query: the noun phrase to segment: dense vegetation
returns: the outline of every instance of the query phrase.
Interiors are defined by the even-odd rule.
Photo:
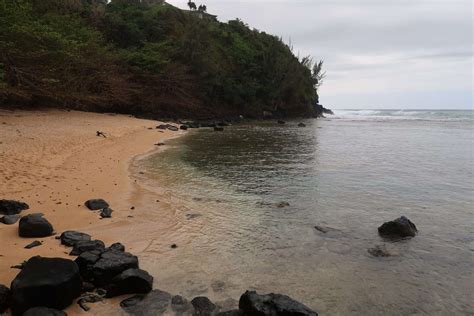
[[[250,28],[239,19],[220,24],[213,16],[199,11],[184,11],[156,0],[114,0],[108,3],[104,0],[0,0],[0,105],[16,105],[33,107],[50,106],[99,111],[112,111],[153,116],[202,117],[242,115],[259,118],[265,110],[283,115],[314,115],[314,106],[318,101],[317,88],[322,78],[321,63],[313,63],[310,58],[298,59],[281,39]]]

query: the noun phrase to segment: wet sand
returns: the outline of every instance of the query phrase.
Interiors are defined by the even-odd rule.
[[[103,240],[107,245],[114,242],[122,242],[131,253],[135,252],[127,241],[127,237],[133,227],[132,223],[141,214],[136,214],[137,210],[133,209],[135,198],[141,196],[129,172],[130,162],[135,156],[156,150],[154,144],[182,134],[182,132],[162,131],[155,129],[158,122],[149,120],[139,119],[124,115],[88,113],[84,112],[50,111],[0,111],[0,199],[14,199],[29,203],[30,209],[22,212],[22,215],[41,212],[52,224],[57,234],[67,230],[78,230],[91,234],[94,238]],[[31,239],[18,237],[18,224],[8,226],[0,223],[0,283],[8,285],[20,270],[9,268],[35,255],[71,258],[68,253],[71,249],[60,245],[59,241],[52,237]],[[97,213],[90,211],[84,206],[84,202],[92,198],[102,198],[108,201],[114,211],[111,219],[101,219]],[[43,245],[32,249],[24,249],[24,246],[37,239],[43,241]],[[95,136],[99,130],[106,134],[107,138]]]

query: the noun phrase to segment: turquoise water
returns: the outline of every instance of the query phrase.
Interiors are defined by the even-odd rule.
[[[295,120],[282,125],[271,122],[251,122],[230,127],[219,133],[203,128],[171,142],[166,151],[149,157],[140,164],[148,170],[146,184],[150,188],[165,183],[171,200],[180,204],[174,214],[177,229],[160,232],[161,242],[145,256],[156,280],[158,288],[188,295],[207,295],[216,300],[231,300],[249,288],[264,292],[278,292],[290,295],[325,315],[466,315],[474,313],[473,278],[474,230],[474,117],[472,111],[365,111],[346,110],[324,119],[303,121],[307,127],[298,127]],[[389,243],[378,236],[377,227],[385,221],[397,218],[402,215],[408,216],[418,227],[420,235],[410,240]],[[177,240],[180,246],[171,257],[153,254],[160,246]],[[394,256],[386,258],[373,258],[366,249],[383,244]],[[328,227],[332,230],[326,235],[314,229],[315,225]]]

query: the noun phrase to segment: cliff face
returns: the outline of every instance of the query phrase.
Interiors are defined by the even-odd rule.
[[[320,108],[312,106],[318,101],[317,89],[319,72],[310,58],[298,59],[281,39],[250,28],[240,20],[223,23],[181,10],[156,0],[114,0],[108,4],[104,1],[50,0],[24,0],[6,3],[0,10],[0,105],[36,107],[49,106],[96,111],[112,111],[152,117],[188,117],[205,118],[243,115],[254,118],[262,117],[264,110],[279,116],[319,116]]]

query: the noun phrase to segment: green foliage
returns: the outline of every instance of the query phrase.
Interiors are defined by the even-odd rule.
[[[186,12],[166,4],[149,5],[135,0],[115,0],[109,3],[97,0],[0,0],[0,66],[0,80],[26,94],[47,96],[49,100],[54,99],[66,106],[114,110],[129,112],[137,111],[163,115],[226,115],[243,114],[249,116],[259,116],[264,111],[276,111],[286,115],[299,115],[311,113],[312,104],[317,100],[317,89],[323,80],[322,63],[313,63],[309,57],[299,60],[279,38],[251,29],[240,20],[221,23],[203,12]]]

